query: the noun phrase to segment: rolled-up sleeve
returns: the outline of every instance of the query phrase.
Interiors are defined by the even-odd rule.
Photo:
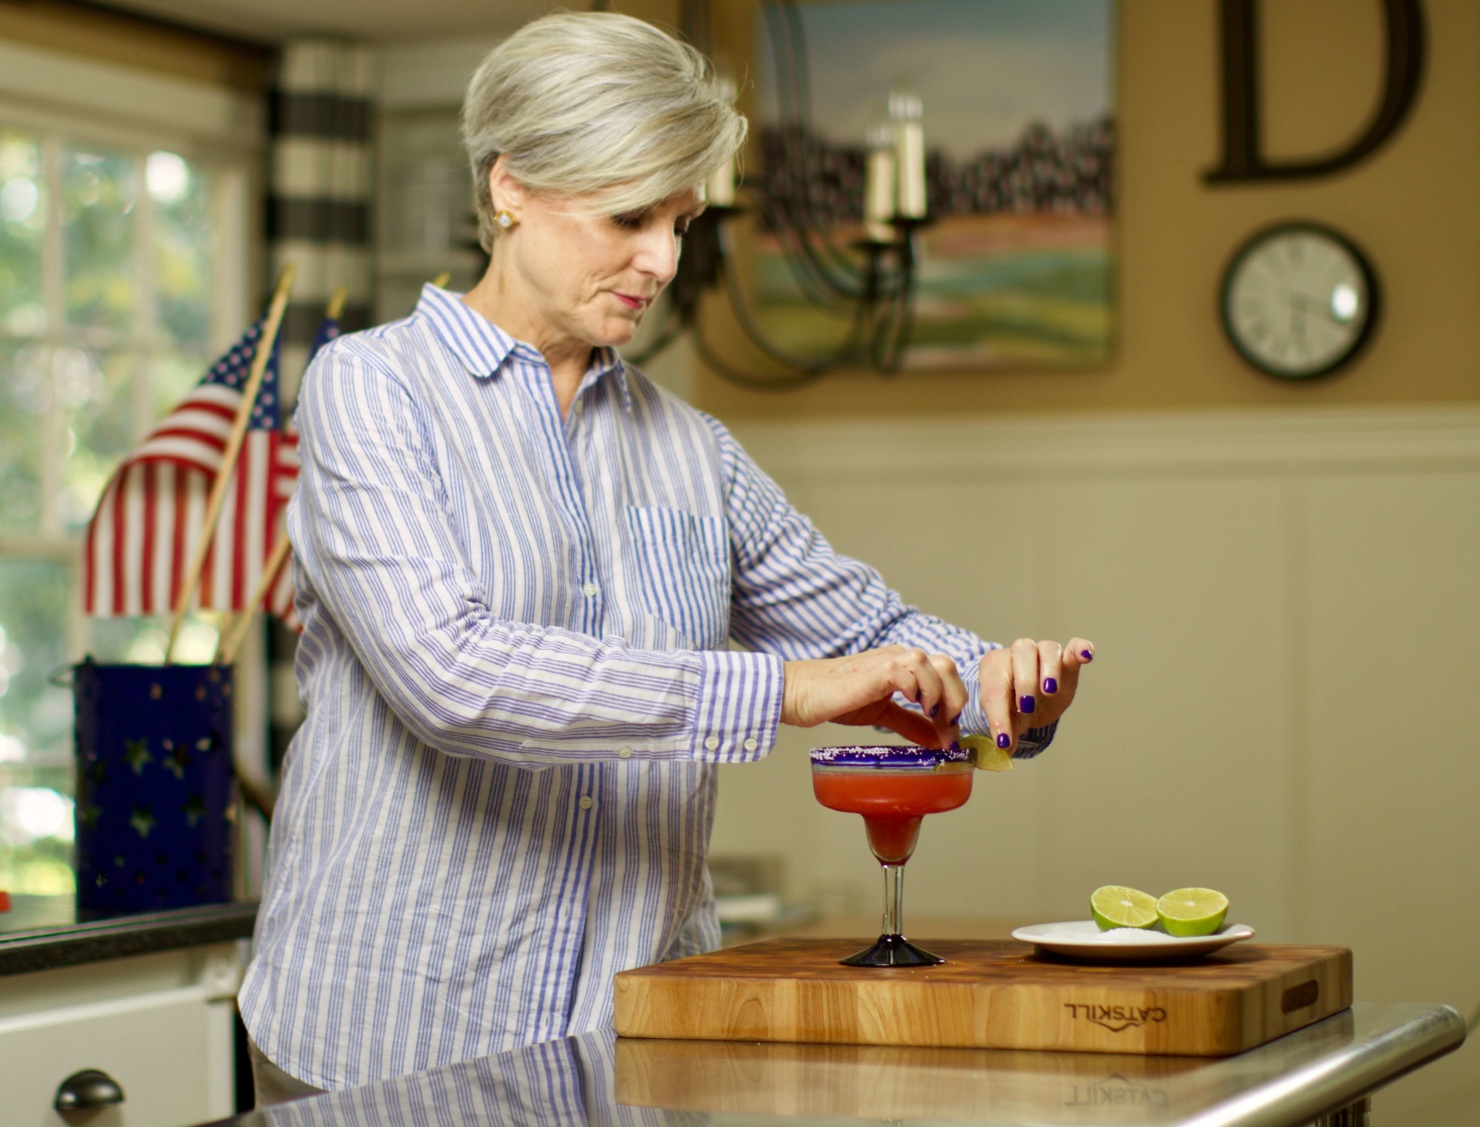
[[[777,654],[792,660],[836,657],[897,643],[947,655],[954,660],[970,696],[960,721],[963,734],[986,733],[988,726],[980,700],[979,662],[984,654],[1001,646],[906,604],[873,567],[835,552],[809,519],[790,505],[781,489],[749,456],[721,423],[708,419],[720,448],[735,558],[736,576],[732,628],[735,637],[753,650]],[[1039,753],[1051,742],[1056,728],[1051,725],[1025,733],[1015,754],[1025,758]],[[897,703],[909,708],[919,707],[899,696]]]
[[[759,758],[773,746],[781,707],[782,661],[769,653],[648,651],[568,630],[497,619],[458,540],[441,485],[430,421],[409,389],[370,349],[349,339],[322,350],[305,379],[297,419],[300,436],[300,481],[290,512],[290,534],[302,584],[311,587],[310,614],[329,614],[381,696],[418,740],[451,755],[496,757],[530,766],[612,755],[620,746],[625,757],[723,762]]]

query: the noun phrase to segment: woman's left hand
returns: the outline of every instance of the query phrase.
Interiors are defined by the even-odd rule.
[[[1015,753],[1019,737],[1029,729],[1046,727],[1058,720],[1074,700],[1081,667],[1094,659],[1094,646],[1087,640],[1076,636],[1063,646],[1056,642],[1020,638],[1009,647],[988,652],[980,661],[980,691],[991,734],[998,747]]]

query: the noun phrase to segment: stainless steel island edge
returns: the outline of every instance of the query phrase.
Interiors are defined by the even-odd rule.
[[[1439,1004],[1370,1004],[1366,1003],[1238,1056],[1218,1059],[1069,1053],[737,1042],[618,1039],[609,1034],[586,1034],[253,1112],[230,1121],[238,1127],[369,1127],[414,1122],[436,1127],[472,1127],[497,1122],[665,1127],[672,1124],[725,1123],[960,1122],[1006,1127],[1115,1127],[1298,1127],[1312,1123],[1363,1124],[1368,1094],[1464,1043],[1466,1027],[1456,1010]]]

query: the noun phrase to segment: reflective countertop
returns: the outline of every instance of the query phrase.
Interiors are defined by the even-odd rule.
[[[12,910],[0,913],[0,977],[217,943],[247,938],[252,934],[257,908],[257,901],[221,903],[147,912],[90,912],[77,910],[73,896],[11,895]]]
[[[1199,1127],[1295,1127],[1342,1107],[1463,1043],[1464,1021],[1448,1006],[1425,1004],[1358,1004],[1351,1009],[1238,1056],[1219,1059],[1012,1051],[619,1039],[601,1034],[584,1035],[249,1113],[231,1122],[240,1127],[375,1127],[415,1123],[423,1127],[470,1127],[492,1123],[653,1125],[715,1123],[955,1122],[1000,1125],[1185,1125]]]

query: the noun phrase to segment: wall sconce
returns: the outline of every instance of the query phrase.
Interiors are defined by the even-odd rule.
[[[686,332],[702,360],[724,379],[751,388],[781,389],[799,386],[837,369],[862,367],[887,374],[900,371],[913,329],[917,263],[916,236],[930,222],[921,99],[900,89],[889,94],[887,119],[874,126],[851,174],[861,173],[860,214],[840,217],[863,232],[845,248],[835,236],[839,217],[820,215],[812,174],[822,156],[811,126],[806,61],[801,22],[793,0],[766,0],[763,7],[775,59],[781,117],[779,128],[768,138],[763,183],[736,185],[734,167],[720,169],[707,184],[709,207],[689,228],[677,274],[670,288],[669,314],[656,339],[632,361],[642,364]],[[776,343],[763,328],[738,273],[733,229],[736,218],[752,213],[776,241],[785,265],[807,303],[846,324],[838,347],[822,355],[802,355]],[[757,351],[783,370],[772,374],[753,373],[716,351],[705,338],[698,310],[705,292],[722,294],[738,326]],[[684,0],[684,33],[699,49],[709,53],[707,0]]]

